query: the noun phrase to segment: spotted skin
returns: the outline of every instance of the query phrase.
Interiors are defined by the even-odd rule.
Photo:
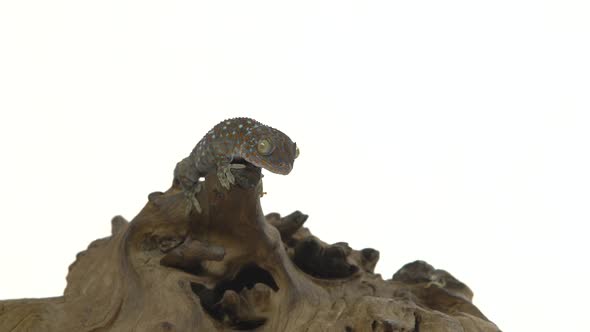
[[[237,159],[242,159],[254,165],[279,174],[289,174],[293,167],[294,162],[298,152],[296,145],[289,137],[280,131],[249,118],[235,118],[221,121],[201,139],[188,157],[178,163],[174,172],[174,179],[178,182],[191,203],[192,207],[200,213],[201,209],[195,195],[200,189],[199,179],[216,170],[221,185],[227,189],[235,182],[231,170],[245,167],[241,164],[231,164]],[[261,153],[259,146],[262,139],[270,142],[270,152]]]

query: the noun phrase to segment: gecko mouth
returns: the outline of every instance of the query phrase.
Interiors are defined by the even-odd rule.
[[[242,164],[248,166],[254,166],[253,164],[249,162],[242,158],[234,158],[231,163],[234,164]]]
[[[288,175],[291,172],[292,168],[287,165],[279,167],[275,171],[276,173],[284,175]]]
[[[292,170],[292,166],[288,164],[281,164],[277,167],[272,165],[272,164],[265,165],[261,167],[249,162],[243,158],[234,158],[231,163],[234,164],[242,164],[247,166],[248,167],[252,167],[265,168],[272,171],[274,173],[285,175],[289,174]]]

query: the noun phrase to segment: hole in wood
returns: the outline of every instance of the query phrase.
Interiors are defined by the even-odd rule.
[[[260,327],[266,322],[266,318],[260,314],[267,311],[270,293],[273,291],[278,291],[278,286],[270,273],[254,264],[251,264],[244,267],[238,272],[234,278],[220,282],[212,289],[207,288],[206,286],[198,283],[191,283],[191,287],[193,291],[199,298],[202,306],[209,315],[216,320],[236,330],[251,330]],[[253,296],[259,300],[255,301],[246,293],[257,292],[259,296]]]

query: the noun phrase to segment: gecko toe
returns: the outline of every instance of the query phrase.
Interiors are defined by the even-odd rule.
[[[202,209],[198,200],[193,195],[192,201],[191,199],[192,207],[200,214],[202,211]]]
[[[231,172],[231,168],[230,170],[228,167],[226,176],[229,183],[230,184],[235,184],[235,178],[233,174]]]
[[[235,184],[235,178],[231,171],[232,168],[231,165],[227,165],[223,166],[219,166],[217,174],[217,176],[221,185],[227,190],[229,190],[230,189],[232,184]]]

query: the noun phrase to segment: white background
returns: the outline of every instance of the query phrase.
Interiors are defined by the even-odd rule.
[[[68,265],[92,240],[109,235],[111,218],[119,213],[130,220],[144,206],[148,193],[169,188],[175,163],[187,155],[205,132],[222,119],[246,115],[288,133],[302,150],[294,170],[288,177],[266,173],[263,209],[287,214],[298,209],[310,215],[307,226],[326,242],[348,241],[353,248],[376,247],[382,254],[377,270],[387,279],[404,264],[419,258],[450,272],[475,290],[474,303],[504,331],[589,331],[587,298],[590,294],[587,238],[590,215],[590,8],[586,1],[300,1],[292,2],[268,1],[16,1],[0,1],[0,299],[57,296],[63,292]]]

